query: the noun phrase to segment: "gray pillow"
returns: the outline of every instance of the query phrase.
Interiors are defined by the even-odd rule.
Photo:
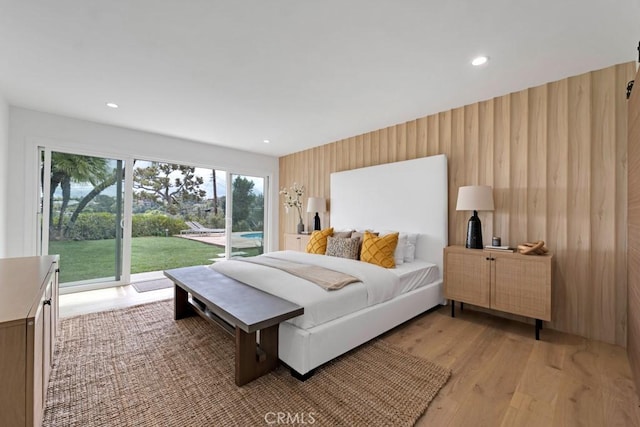
[[[352,234],[353,231],[337,231],[339,232],[334,231],[333,236],[333,237],[342,238],[350,238]]]
[[[344,238],[329,236],[327,242],[327,246],[326,255],[331,256],[353,259],[358,259],[359,254],[360,240],[356,238]]]

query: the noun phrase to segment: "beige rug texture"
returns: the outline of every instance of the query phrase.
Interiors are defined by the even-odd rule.
[[[277,425],[351,426],[409,426],[414,424],[450,376],[449,371],[431,362],[408,354],[379,340],[368,343],[317,369],[315,375],[303,383],[291,376],[288,369],[282,367],[242,387],[234,384],[234,338],[198,316],[174,321],[172,299],[124,309],[73,317],[62,321],[47,398],[44,426],[244,426]]]

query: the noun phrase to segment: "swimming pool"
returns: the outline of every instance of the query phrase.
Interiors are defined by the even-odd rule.
[[[263,239],[263,232],[252,232],[250,233],[246,233],[240,234],[241,237],[253,239]]]

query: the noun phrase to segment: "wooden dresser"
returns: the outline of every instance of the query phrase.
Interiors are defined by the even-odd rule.
[[[21,426],[41,426],[46,400],[46,394],[57,332],[58,310],[58,255],[48,256],[0,259],[0,426],[6,427]]]
[[[444,249],[444,295],[452,304],[452,317],[454,313],[454,301],[466,303],[536,319],[536,340],[543,321],[551,321],[551,299],[552,255],[537,256],[533,255],[522,255],[517,253],[467,249],[461,246],[451,246]]]
[[[305,252],[305,250],[310,238],[310,234],[302,234],[284,233],[284,250],[292,250],[296,251]]]

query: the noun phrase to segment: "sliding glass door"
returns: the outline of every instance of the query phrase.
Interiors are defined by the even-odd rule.
[[[208,264],[225,258],[225,214],[224,205],[226,190],[226,172],[218,170],[172,163],[135,160],[133,171],[132,235],[131,256],[131,273],[137,275],[143,273],[160,272],[165,269]],[[132,281],[145,280],[148,276],[133,276]]]
[[[252,256],[264,253],[266,224],[267,178],[232,173],[215,169],[165,162],[104,157],[41,148],[40,153],[40,183],[38,224],[38,253],[43,254],[59,254],[61,258],[60,286],[68,291],[92,289],[154,279],[166,269],[198,265],[207,265],[234,256]]]
[[[264,252],[265,240],[265,225],[266,221],[265,214],[265,178],[242,175],[230,174],[232,184],[231,189],[232,194],[231,215],[231,231],[228,241],[230,248],[230,256],[254,256]]]
[[[43,150],[41,157],[41,210],[40,231],[43,253],[45,244],[47,253],[60,255],[62,267],[60,277],[61,288],[108,282],[120,282],[123,274],[124,174],[125,161],[117,159]]]

